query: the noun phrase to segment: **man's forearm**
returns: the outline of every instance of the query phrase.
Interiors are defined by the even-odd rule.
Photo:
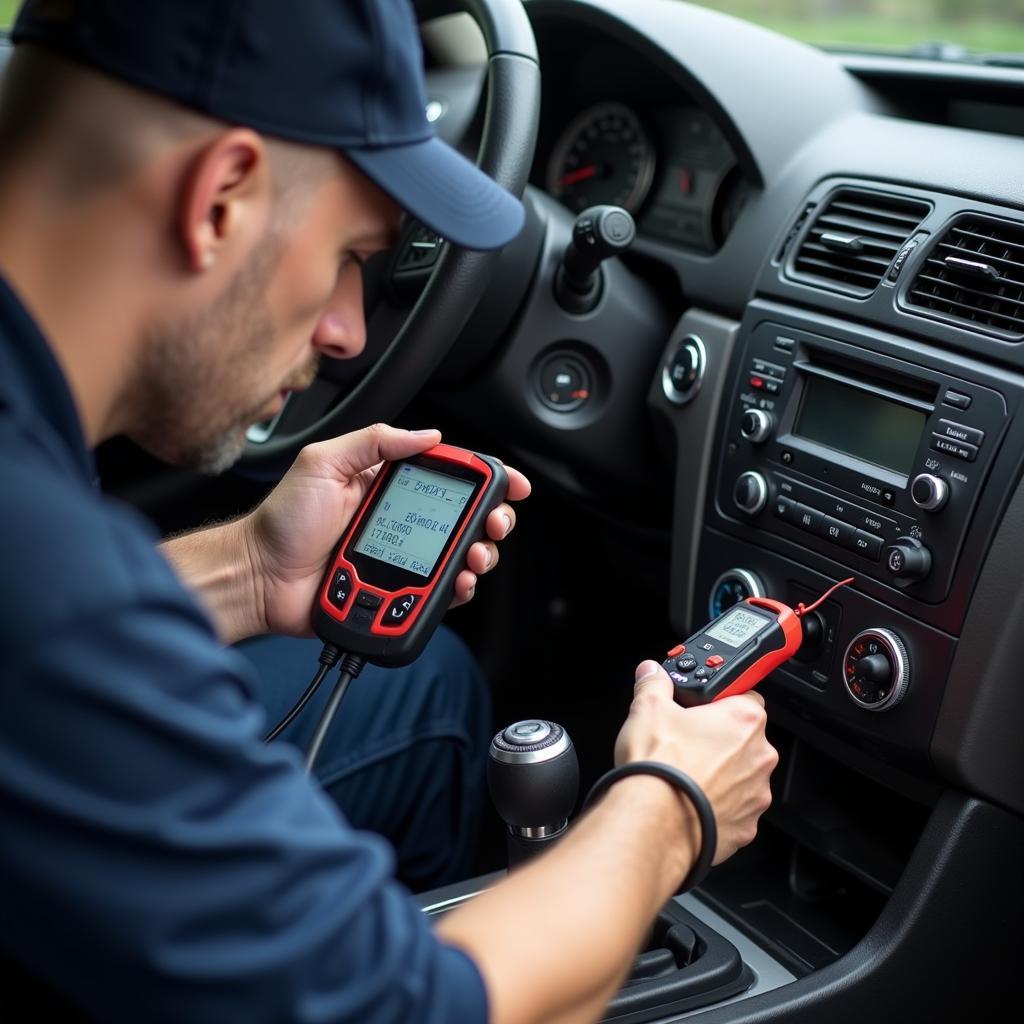
[[[233,521],[181,535],[163,543],[160,549],[186,585],[196,593],[213,620],[221,641],[227,645],[266,631],[258,575],[254,571],[244,517]]]
[[[666,782],[650,777],[633,777],[618,782],[601,802],[556,848],[441,920],[437,930],[443,940],[466,950],[479,966],[487,986],[494,1024],[557,1019],[561,1024],[594,1020],[623,980],[655,913],[674,891],[696,856],[700,837],[696,816]]]

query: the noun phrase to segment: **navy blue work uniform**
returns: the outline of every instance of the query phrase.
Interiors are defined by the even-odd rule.
[[[219,645],[209,620],[154,546],[154,534],[137,514],[106,499],[92,485],[92,465],[69,389],[46,342],[14,293],[0,280],[0,562],[4,580],[0,634],[0,951],[6,978],[37,979],[89,1019],[181,1022],[484,1021],[488,1012],[479,971],[465,954],[438,941],[394,874],[393,854],[386,840],[354,829],[320,785],[304,777],[298,752],[289,743],[262,744],[268,720],[254,697],[257,682],[243,654]],[[374,740],[346,762],[343,752],[328,753],[325,766],[342,787],[355,767],[379,765],[389,755],[385,740]],[[446,706],[419,701],[426,734],[443,733]],[[17,992],[6,979],[0,997],[0,1017],[9,1021]],[[392,744],[391,755],[409,748],[408,729]],[[305,683],[300,678],[280,701],[282,709]],[[349,700],[373,678],[365,674],[354,682]]]

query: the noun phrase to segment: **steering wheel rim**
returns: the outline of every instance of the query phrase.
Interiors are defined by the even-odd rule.
[[[239,464],[241,468],[261,469],[284,467],[305,445],[376,422],[390,420],[404,409],[444,358],[471,314],[493,270],[500,252],[474,252],[445,243],[424,289],[382,354],[357,384],[328,411],[303,429],[285,434],[270,433],[261,443],[248,440]],[[487,52],[487,96],[482,137],[476,160],[477,166],[516,196],[521,196],[527,182],[536,142],[540,107],[540,74],[536,43],[521,0],[413,0],[419,21],[459,11],[471,14],[482,32]],[[301,393],[292,396],[291,402],[302,401]]]

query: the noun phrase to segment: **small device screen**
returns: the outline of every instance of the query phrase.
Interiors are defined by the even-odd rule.
[[[741,607],[737,607],[730,611],[720,620],[705,631],[706,635],[731,647],[738,648],[771,623],[767,618]]]
[[[860,390],[852,388],[825,378],[809,377],[806,383],[802,404],[793,433],[859,459],[904,475],[909,474],[926,420],[925,413]]]
[[[432,573],[438,559],[474,492],[474,482],[407,463],[399,466],[377,501],[352,550],[380,561],[392,564],[424,577]]]

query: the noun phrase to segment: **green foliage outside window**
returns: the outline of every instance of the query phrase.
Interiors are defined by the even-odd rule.
[[[956,44],[976,52],[1011,52],[1024,55],[1024,0],[695,0],[706,6],[734,14],[806,42],[834,47],[906,49],[917,44],[942,41]],[[19,5],[19,0],[0,0],[0,27],[10,26]]]

